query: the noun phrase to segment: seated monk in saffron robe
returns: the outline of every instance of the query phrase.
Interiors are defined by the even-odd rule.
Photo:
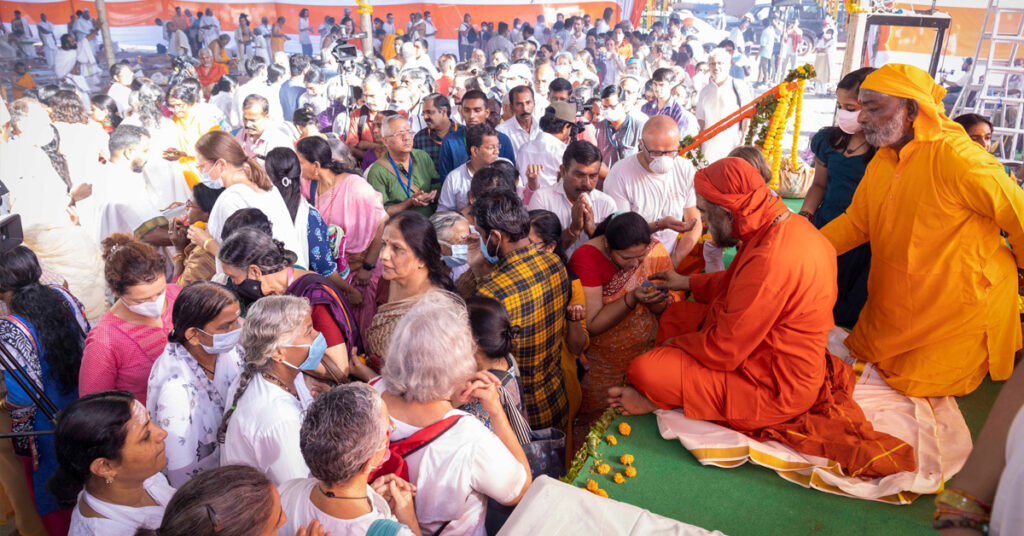
[[[687,277],[668,270],[651,276],[660,289],[691,290],[695,302],[674,303],[662,314],[656,348],[632,360],[627,375],[629,386],[609,389],[609,403],[630,415],[680,407],[687,417],[717,422],[761,440],[777,440],[803,453],[837,461],[848,475],[871,478],[917,468],[913,448],[897,438],[874,431],[851,396],[855,380],[851,366],[826,351],[828,332],[834,327],[832,309],[837,295],[835,250],[808,220],[792,215],[780,198],[772,196],[761,175],[749,163],[738,158],[723,158],[696,173],[697,206],[716,243],[726,247],[743,244],[727,271]]]
[[[858,95],[862,106],[859,119],[869,144],[878,148],[846,212],[821,229],[840,254],[870,241],[872,257],[868,283],[868,299],[846,343],[852,357],[872,363],[891,387],[910,396],[926,397],[968,394],[978,387],[988,372],[994,380],[1005,380],[1012,374],[1015,350],[1021,347],[1021,330],[1018,313],[1017,269],[1024,266],[1024,193],[995,157],[970,139],[962,127],[944,115],[941,101],[946,91],[926,72],[910,65],[888,64],[867,75]]]

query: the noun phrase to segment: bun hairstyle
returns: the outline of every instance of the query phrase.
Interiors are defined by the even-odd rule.
[[[335,174],[359,174],[359,172],[348,168],[339,161],[334,159],[330,144],[325,139],[318,137],[307,137],[298,141],[296,145],[296,152],[304,158],[307,162],[319,164],[321,168],[327,169]]]
[[[195,144],[197,153],[212,162],[222,159],[230,165],[235,167],[242,168],[248,180],[263,191],[269,191],[273,187],[270,179],[262,167],[255,159],[247,157],[240,144],[234,136],[222,130],[213,130],[203,135]]]
[[[47,483],[47,488],[56,499],[60,508],[69,509],[74,507],[79,493],[90,479],[92,474],[90,466],[95,459],[104,458],[114,461],[120,460],[127,433],[126,424],[132,416],[133,395],[126,391],[104,391],[87,395],[73,401],[58,414],[54,434],[55,451],[59,467]]]
[[[275,273],[295,264],[298,255],[284,248],[284,244],[261,231],[250,227],[242,227],[229,236],[221,247],[219,253],[219,258],[222,263],[244,271],[250,266],[256,265],[264,275]]]
[[[138,240],[129,234],[121,233],[114,233],[101,241],[103,259],[105,264],[104,273],[107,284],[116,296],[122,295],[128,287],[153,282],[158,278],[164,277],[165,269],[164,258],[150,245]]]
[[[480,296],[473,296],[466,300],[466,305],[473,337],[480,351],[491,358],[502,358],[513,352],[515,341],[521,333],[519,326],[512,325],[506,310],[502,303],[492,298]]]
[[[279,512],[273,510],[273,484],[260,470],[244,465],[229,465],[202,472],[192,478],[176,491],[167,505],[161,524],[157,529],[138,528],[134,536],[247,536],[255,533],[270,522],[271,515],[276,518]]]
[[[647,245],[651,244],[651,235],[649,226],[645,219],[635,212],[617,212],[604,219],[595,230],[594,237],[605,236],[610,249],[614,251],[621,251],[640,244]]]

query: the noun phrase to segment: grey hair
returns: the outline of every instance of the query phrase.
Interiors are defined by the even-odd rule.
[[[204,47],[198,51],[197,56],[202,56],[205,52],[205,54],[209,54],[212,58],[213,55],[212,50],[208,47]]]
[[[454,225],[461,221],[467,221],[466,218],[459,213],[454,211],[444,211],[436,213],[430,217],[430,221],[434,228],[438,238],[441,241],[451,243],[451,230]]]
[[[279,347],[290,342],[311,313],[311,307],[306,298],[282,295],[280,296],[268,296],[256,301],[249,310],[241,333],[239,342],[245,351],[245,360],[247,365],[251,364],[260,369],[267,366],[274,351]]]
[[[400,48],[400,55],[405,59],[412,59],[415,55],[415,49],[414,44],[410,42],[405,42]]]
[[[387,350],[382,375],[389,393],[411,402],[426,402],[450,399],[459,387],[476,372],[475,347],[465,306],[457,295],[439,290],[431,290],[426,293],[401,319],[395,328]]]
[[[406,118],[398,114],[395,114],[384,118],[380,127],[382,137],[391,136],[393,132],[391,125],[399,120],[408,121]]]
[[[346,482],[361,471],[364,466],[380,448],[388,433],[388,428],[383,418],[381,397],[374,388],[364,383],[351,383],[337,386],[317,397],[306,413],[300,432],[300,448],[304,459],[313,477],[328,485]]]
[[[282,296],[268,296],[260,299],[252,305],[248,312],[239,340],[244,351],[245,365],[240,375],[239,384],[232,401],[224,415],[217,436],[219,444],[224,443],[228,425],[240,399],[254,377],[269,368],[274,351],[281,346],[290,342],[311,313],[311,306],[305,298],[284,295]]]
[[[45,111],[45,107],[36,99],[29,97],[22,97],[12,102],[9,107],[10,117],[10,122],[12,127],[19,128],[21,123],[29,118],[33,104],[41,111]]]

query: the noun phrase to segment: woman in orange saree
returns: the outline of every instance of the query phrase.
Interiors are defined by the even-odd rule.
[[[568,265],[582,283],[586,308],[586,323],[590,336],[590,342],[585,354],[588,367],[582,381],[582,403],[574,424],[574,443],[581,444],[591,425],[607,407],[607,389],[622,383],[630,361],[651,347],[658,328],[658,317],[670,303],[680,298],[678,294],[659,291],[643,285],[648,276],[661,270],[672,270],[672,261],[666,249],[656,240],[652,240],[646,220],[635,212],[611,215],[597,227],[594,237],[575,251]]]

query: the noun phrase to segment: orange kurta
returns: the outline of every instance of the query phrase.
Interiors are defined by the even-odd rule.
[[[828,332],[834,327],[832,309],[837,295],[835,250],[807,219],[791,216],[780,199],[771,196],[756,171],[744,161],[727,157],[698,172],[695,182],[698,195],[727,208],[733,202],[733,235],[744,243],[727,271],[695,276],[690,280],[694,302],[675,303],[663,314],[658,339],[664,345],[635,359],[629,369],[628,382],[662,409],[681,408],[688,418],[715,421],[758,438],[778,440],[806,454],[819,455],[837,461],[849,474],[880,475],[914,468],[913,449],[891,436],[874,432],[852,398],[853,374],[850,366],[826,352]],[[738,189],[741,195],[721,194],[722,188]],[[710,179],[718,174],[733,175],[730,180]],[[888,450],[894,454],[875,458]]]
[[[1018,313],[1016,268],[1024,265],[1019,255],[1016,259],[999,232],[1005,230],[1014,251],[1024,251],[1024,193],[992,155],[970,140],[962,128],[942,114],[939,107],[945,91],[925,72],[907,65],[890,64],[870,74],[860,88],[916,100],[921,111],[914,122],[914,138],[898,154],[891,148],[880,148],[869,165],[847,211],[821,230],[840,254],[870,240],[872,253],[867,302],[846,344],[852,356],[873,363],[892,388],[912,396],[964,395],[974,390],[989,371],[994,380],[1005,380],[1012,373],[1014,353],[1022,344]]]

